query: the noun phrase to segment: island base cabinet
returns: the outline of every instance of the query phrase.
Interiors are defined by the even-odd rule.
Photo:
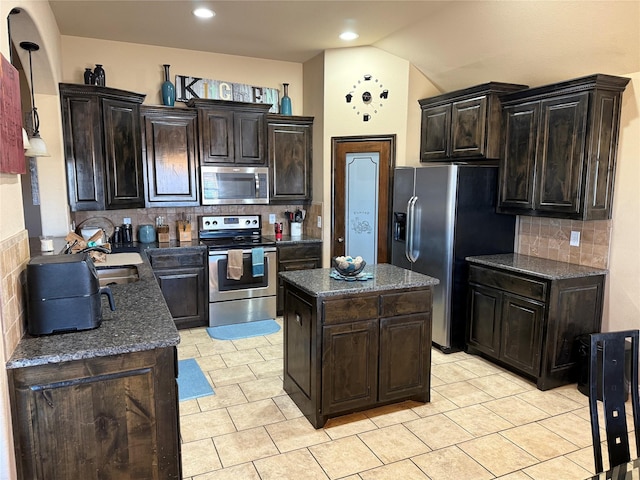
[[[376,294],[315,297],[284,280],[284,389],[315,428],[321,428],[329,418],[404,400],[429,401],[431,346],[431,288],[385,291]]]
[[[425,313],[420,314],[381,319],[380,324],[379,386],[379,399],[384,402],[405,399],[409,397],[418,401],[427,402],[431,399],[429,389],[424,386],[429,384],[429,376],[431,360],[431,313]]]
[[[377,320],[366,321],[327,326],[323,327],[322,390],[322,398],[323,412],[329,414],[366,407],[376,403],[378,374],[377,369],[378,337],[378,324]]]
[[[181,479],[178,415],[176,348],[168,347],[141,352],[8,370],[16,456],[19,479],[100,479],[107,478],[130,479]]]
[[[314,406],[317,402],[316,398],[319,384],[312,367],[318,364],[317,350],[312,340],[315,336],[312,330],[315,326],[316,320],[313,314],[313,307],[309,302],[299,296],[296,292],[288,291],[286,299],[289,309],[283,316],[284,344],[284,388],[291,396],[302,412],[308,419],[315,416]]]

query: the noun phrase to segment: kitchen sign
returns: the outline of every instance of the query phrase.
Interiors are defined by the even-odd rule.
[[[26,173],[26,168],[23,144],[22,129],[22,118],[20,98],[20,85],[18,71],[4,56],[0,54],[0,173],[22,174]]]
[[[271,104],[270,113],[279,113],[279,90],[277,89],[230,82],[218,80],[176,75],[175,81],[176,87],[176,99],[185,103],[191,98],[224,100],[253,103]]]

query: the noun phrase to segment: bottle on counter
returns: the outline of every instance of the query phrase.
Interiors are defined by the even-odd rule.
[[[121,227],[119,226],[115,226],[114,232],[112,237],[110,242],[114,244],[118,244],[122,243],[122,234]]]
[[[122,242],[126,244],[129,244],[133,242],[133,236],[132,225],[130,224],[123,224],[122,227]]]

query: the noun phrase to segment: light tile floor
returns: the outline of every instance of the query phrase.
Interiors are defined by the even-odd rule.
[[[194,480],[289,480],[330,479],[359,480],[456,480],[460,479],[547,480],[582,480],[592,475],[593,467],[588,401],[576,388],[575,384],[544,392],[537,390],[534,384],[478,357],[460,352],[446,355],[434,349],[432,357],[432,399],[430,403],[407,402],[331,419],[323,429],[315,430],[282,389],[282,330],[275,334],[236,341],[211,340],[204,328],[180,331],[179,359],[195,358],[213,386],[216,395],[180,402],[183,478]]]

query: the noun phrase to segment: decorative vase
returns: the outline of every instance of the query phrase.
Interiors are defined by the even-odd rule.
[[[288,95],[288,88],[289,84],[287,83],[283,83],[284,91],[284,95],[281,100],[280,114],[284,115],[292,115],[291,99]]]
[[[175,98],[175,87],[170,80],[170,76],[169,71],[170,65],[164,63],[164,81],[161,87],[162,99],[164,106],[174,106]]]
[[[96,64],[95,68],[93,72],[95,85],[102,86],[106,86],[106,78],[105,71],[102,66],[101,64]]]
[[[94,74],[91,68],[85,68],[84,77],[84,84],[89,85],[93,85],[94,83]]]

